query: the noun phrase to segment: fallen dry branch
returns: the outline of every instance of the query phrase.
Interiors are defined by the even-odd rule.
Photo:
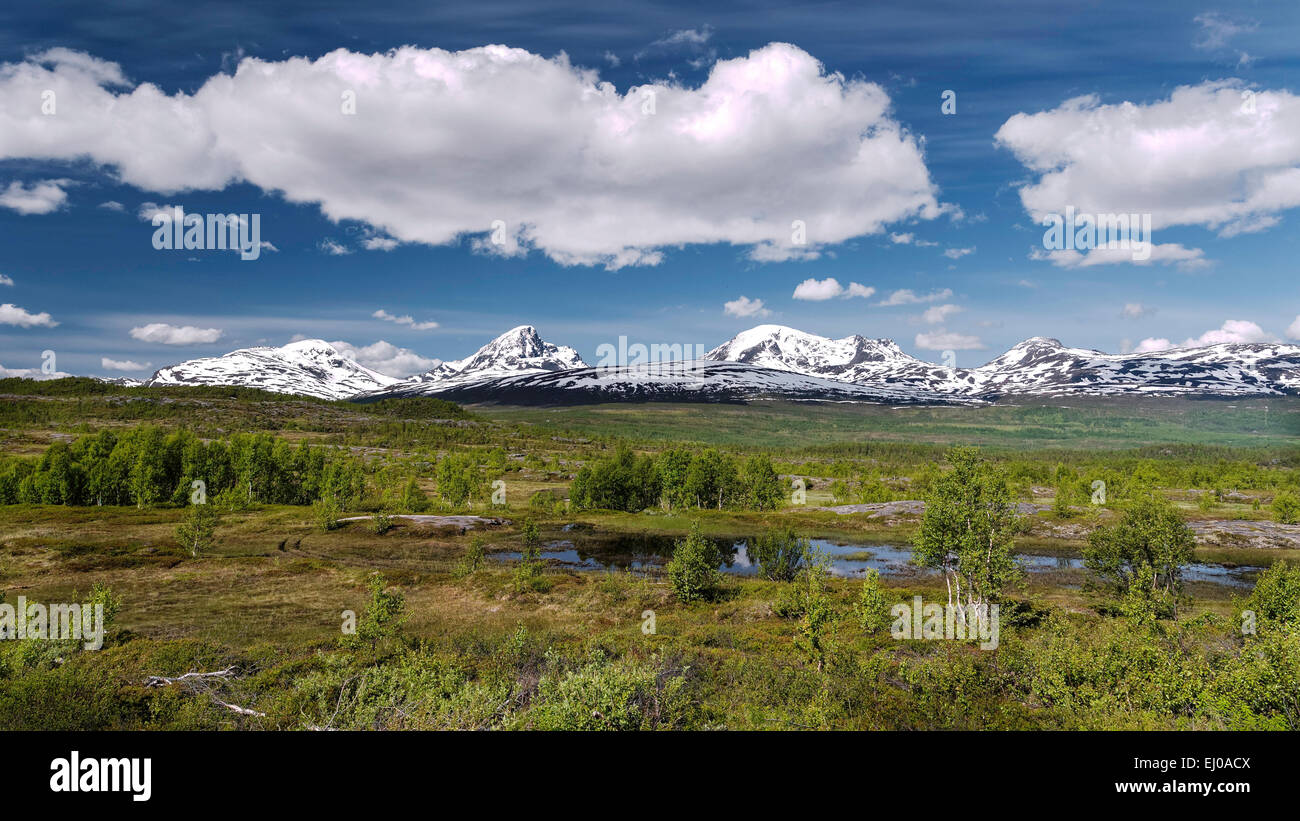
[[[231,703],[220,698],[207,686],[210,681],[227,681],[237,676],[237,668],[232,666],[222,670],[207,672],[191,672],[174,677],[155,675],[147,677],[145,687],[160,687],[172,685],[180,685],[190,693],[208,695],[212,702],[218,706],[244,716],[263,718],[270,717],[266,713]],[[306,729],[314,731],[330,731],[334,728],[313,725],[308,725]]]
[[[180,683],[199,681],[207,679],[227,679],[233,677],[236,673],[236,668],[232,666],[223,670],[208,672],[190,672],[177,677],[155,676],[149,676],[145,683],[145,687],[158,687]]]

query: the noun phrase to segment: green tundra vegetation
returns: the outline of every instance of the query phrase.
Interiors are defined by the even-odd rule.
[[[769,456],[753,454],[740,464],[734,457],[711,448],[696,453],[686,449],[670,449],[656,457],[634,454],[626,444],[620,444],[615,452],[590,462],[577,471],[569,491],[574,506],[579,510],[602,509],[636,512],[662,504],[668,508],[729,508],[753,510],[775,510],[784,499],[784,488]]]
[[[301,441],[296,447],[267,433],[235,434],[227,439],[204,441],[185,428],[168,433],[157,426],[142,426],[117,433],[107,430],[51,445],[39,459],[10,459],[0,473],[0,504],[133,505],[141,508],[161,503],[188,503],[196,481],[203,483],[204,493],[229,493],[247,503],[306,504],[328,494],[350,501],[360,497],[364,483],[359,460],[336,448],[313,446]]]
[[[352,404],[226,388],[131,388],[77,379],[0,384],[0,729],[1300,729],[1300,549],[1285,546],[1300,515],[1300,401],[1286,400],[1005,403],[988,408],[921,408],[783,403],[465,409],[431,398]],[[996,648],[976,640],[892,637],[895,605],[996,605],[1000,616]],[[13,634],[18,602],[102,604],[105,632],[98,650],[77,640]],[[666,543],[662,564],[633,559],[593,570],[557,559],[553,541],[583,546],[603,539]],[[916,566],[908,572],[844,574],[823,548],[828,542],[909,548]],[[1210,583],[1188,572],[1193,562],[1260,567],[1243,587]],[[1084,568],[1026,573],[1024,554],[1080,560]],[[721,572],[733,542],[744,541],[752,573]],[[1210,542],[1198,535],[1212,524],[1247,534]]]

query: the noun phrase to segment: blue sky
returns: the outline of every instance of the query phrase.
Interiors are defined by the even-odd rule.
[[[0,321],[0,366],[13,371],[40,367],[42,350],[55,350],[60,372],[144,377],[151,368],[256,344],[283,344],[297,335],[349,342],[371,366],[409,372],[425,360],[463,357],[501,331],[525,322],[594,362],[596,346],[625,335],[636,341],[716,345],[743,328],[770,321],[829,336],[892,337],[909,353],[935,361],[950,347],[961,366],[977,365],[1029,335],[1110,351],[1225,339],[1283,339],[1300,334],[1296,192],[1300,8],[1293,3],[953,3],[914,2],[789,5],[454,3],[281,3],[273,10],[217,4],[9,4],[0,13],[0,105],[29,119],[0,122],[0,224]],[[371,56],[404,46],[457,52],[491,44],[518,48],[553,66],[562,52],[570,65],[511,96],[494,84],[457,134],[485,128],[475,139],[444,141],[436,123],[401,143],[401,121],[356,120],[375,131],[334,156],[323,150],[297,174],[293,147],[332,140],[282,121],[263,130],[270,91],[248,78],[215,106],[212,147],[175,145],[204,137],[203,122],[171,132],[156,110],[137,115],[125,148],[43,128],[15,67],[33,66],[125,98],[152,83],[164,98],[192,100],[211,79],[257,57],[308,96],[316,75],[282,62],[343,50]],[[888,104],[876,115],[862,99],[832,96],[827,130],[803,135],[780,110],[754,109],[765,160],[749,168],[734,155],[681,176],[671,143],[644,136],[645,163],[606,145],[620,167],[602,180],[599,163],[583,165],[580,196],[561,183],[539,193],[523,183],[542,164],[575,162],[550,155],[548,142],[523,155],[509,133],[564,128],[565,114],[530,106],[529,96],[567,89],[577,73],[630,97],[629,87],[665,87],[656,117],[688,105],[718,66],[748,60],[773,42],[796,49],[762,53],[821,63],[810,90],[874,88]],[[1031,212],[1067,203],[1154,211],[1156,244],[1171,251],[1150,263],[1076,264],[1043,253],[1042,229]],[[183,205],[188,213],[257,213],[268,249],[252,262],[226,251],[157,251],[140,209],[147,203]],[[491,252],[481,233],[422,233],[420,209],[442,207],[442,181],[481,164],[492,171],[468,178],[448,212],[477,208],[474,189],[526,221],[535,213],[547,236],[511,255]],[[871,156],[858,187],[842,141],[859,126],[895,132],[908,151],[896,165],[928,177],[929,188],[905,191],[885,154]],[[747,238],[812,207],[814,226],[848,224],[827,240],[769,262]],[[641,210],[654,185],[689,187],[694,176],[699,191],[663,196],[690,213],[679,223]],[[824,296],[827,277],[873,289],[871,296],[796,300],[795,287],[812,278]],[[1268,117],[1240,127],[1223,106],[1248,89]],[[1045,183],[1058,148],[1068,143],[1067,175]],[[609,253],[629,242],[643,264],[611,265]],[[995,138],[1012,117],[1040,112],[1048,117]],[[897,196],[878,223],[855,214]],[[390,156],[414,157],[410,174],[385,166]],[[52,119],[78,117],[75,93]],[[956,114],[941,112],[944,90],[956,91]],[[360,94],[362,114],[391,104]],[[1065,103],[1090,94],[1081,116]],[[588,234],[576,212],[602,222]],[[595,257],[573,262],[574,249],[590,247]],[[736,194],[703,203],[729,185]],[[1079,140],[1081,121],[1097,132]],[[375,318],[380,310],[410,323]],[[243,127],[227,122],[252,111]]]

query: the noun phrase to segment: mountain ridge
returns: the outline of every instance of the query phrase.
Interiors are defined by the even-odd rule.
[[[1115,354],[1068,346],[1049,336],[1027,338],[980,367],[956,368],[925,362],[904,352],[893,340],[855,335],[833,340],[783,325],[763,324],[740,332],[693,363],[664,363],[619,368],[589,367],[574,348],[544,341],[533,325],[519,325],[501,334],[464,359],[442,362],[429,371],[402,380],[371,370],[323,340],[300,340],[281,347],[243,348],[222,356],[196,359],[160,369],[145,385],[229,384],[336,399],[366,400],[391,396],[441,396],[462,401],[511,401],[511,395],[536,402],[666,399],[728,401],[768,397],[846,401],[981,403],[1007,396],[1275,396],[1300,394],[1300,345],[1281,343],[1235,343],[1143,353]]]
[[[239,349],[221,356],[196,359],[159,369],[145,384],[149,386],[197,384],[206,385],[231,385],[257,388],[280,393],[294,393],[327,399],[342,399],[395,384],[401,380],[370,370],[322,339],[296,340],[282,347],[262,346]]]

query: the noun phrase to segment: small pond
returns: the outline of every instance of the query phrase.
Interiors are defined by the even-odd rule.
[[[541,552],[542,558],[560,566],[575,570],[620,570],[636,572],[650,572],[662,569],[672,555],[674,537],[645,534],[624,534],[604,536],[590,534],[547,542]],[[898,577],[923,575],[935,572],[911,565],[911,548],[904,546],[870,543],[857,544],[825,539],[811,539],[811,544],[831,557],[830,571],[837,576],[849,578],[860,576],[866,569],[875,569],[883,576]],[[1191,563],[1184,570],[1184,580],[1247,588],[1251,588],[1261,567]],[[720,571],[738,575],[757,575],[758,569],[748,555],[745,539],[713,539],[722,559]],[[1056,572],[1080,574],[1083,570],[1082,558],[1020,553],[1015,557],[1029,574]],[[492,553],[497,560],[518,560],[522,555],[517,552]]]

